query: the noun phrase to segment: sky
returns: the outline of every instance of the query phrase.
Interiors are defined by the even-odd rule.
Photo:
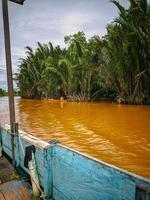
[[[73,34],[79,31],[84,31],[87,38],[97,35],[103,36],[106,32],[106,28],[107,24],[111,22],[114,18],[118,16],[118,11],[116,7],[108,0],[26,0],[23,6],[21,6],[11,2],[9,2],[10,31],[11,37],[12,63],[13,67],[13,74],[17,71],[18,59],[25,56],[25,46],[30,46],[35,49],[37,41],[44,43],[51,41],[54,45],[58,44],[63,47],[65,46],[64,41],[64,36],[67,35]],[[0,3],[0,88],[7,89],[6,76],[5,54],[4,43],[3,30],[2,9],[1,0]],[[128,5],[128,0],[120,0],[120,3],[127,7]]]

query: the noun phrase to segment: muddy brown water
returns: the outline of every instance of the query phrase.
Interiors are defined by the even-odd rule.
[[[44,100],[24,100],[19,98],[15,98],[17,122],[19,121],[21,129],[46,141],[54,139],[58,140],[63,144],[82,152],[101,160],[148,178],[150,178],[150,106],[142,106],[120,105],[109,103],[74,103]],[[8,101],[7,97],[2,97],[0,100],[0,119],[2,124],[9,122]]]

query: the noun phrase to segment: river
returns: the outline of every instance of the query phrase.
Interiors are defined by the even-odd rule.
[[[46,141],[54,139],[58,140],[63,144],[99,159],[145,177],[150,178],[150,106],[120,105],[112,103],[74,103],[45,100],[26,100],[18,98],[15,98],[16,112],[17,120],[19,123],[21,129]],[[2,124],[8,123],[9,119],[8,113],[8,101],[7,97],[2,97],[0,100],[0,120]]]

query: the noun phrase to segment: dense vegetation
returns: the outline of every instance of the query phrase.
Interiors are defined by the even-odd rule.
[[[73,35],[67,36],[64,39],[67,47],[64,49],[59,46],[54,47],[52,43],[46,44],[42,44],[38,42],[36,50],[34,52],[31,47],[26,47],[26,58],[20,60],[19,71],[17,78],[18,85],[22,97],[27,98],[59,98],[62,96],[71,101],[83,101],[98,100],[104,98],[110,98],[116,100],[121,103],[150,103],[150,6],[146,0],[130,0],[130,5],[128,9],[126,9],[116,0],[111,1],[116,5],[119,10],[119,17],[115,19],[112,23],[107,26],[107,33],[104,37],[94,36],[87,41],[84,32],[79,32]]]
[[[4,89],[0,88],[0,97],[4,96],[8,96],[8,91]],[[19,96],[20,95],[18,90],[14,89],[13,94],[14,92],[14,96]]]
[[[3,90],[1,87],[0,89],[0,97],[3,96],[7,96],[8,95],[6,90]]]

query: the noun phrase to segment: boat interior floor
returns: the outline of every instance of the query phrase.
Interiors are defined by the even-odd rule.
[[[32,190],[30,184],[28,183],[23,179],[19,176],[14,168],[7,159],[4,156],[0,158],[0,200],[32,200],[36,199],[32,196]]]

